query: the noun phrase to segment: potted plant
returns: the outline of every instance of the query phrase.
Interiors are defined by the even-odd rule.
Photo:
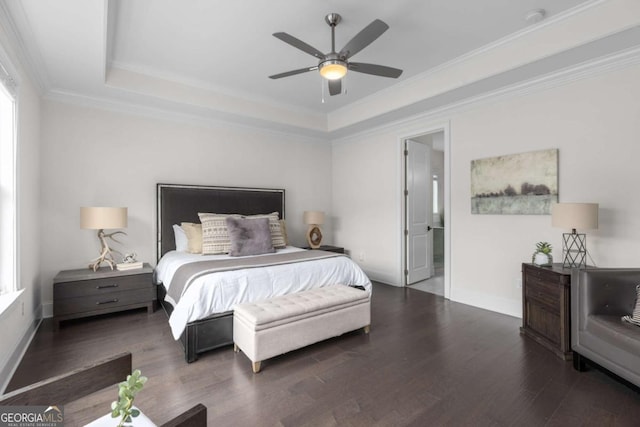
[[[552,255],[552,247],[550,243],[546,242],[538,242],[536,245],[536,249],[532,256],[532,263],[539,266],[551,266],[553,262]]]
[[[133,407],[133,403],[135,396],[143,387],[148,378],[142,376],[140,370],[135,370],[132,374],[127,376],[126,381],[119,383],[118,400],[111,403],[111,417],[116,418],[121,417],[118,427],[123,427],[127,423],[132,423],[132,419],[140,415],[140,411],[137,408]]]

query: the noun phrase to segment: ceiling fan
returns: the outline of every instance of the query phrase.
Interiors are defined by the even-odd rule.
[[[326,23],[331,27],[331,51],[326,54],[304,42],[284,32],[279,32],[272,34],[277,38],[319,59],[318,65],[294,70],[269,76],[272,80],[312,71],[319,70],[320,75],[328,80],[329,95],[336,95],[342,92],[342,78],[346,75],[348,70],[378,76],[393,78],[397,78],[402,74],[403,70],[381,65],[355,62],[350,62],[349,59],[373,42],[390,27],[379,19],[373,21],[350,40],[339,52],[335,52],[335,28],[342,18],[338,13],[330,13],[325,18]]]

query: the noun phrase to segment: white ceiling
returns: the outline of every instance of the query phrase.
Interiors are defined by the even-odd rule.
[[[400,0],[395,1],[333,0],[212,1],[208,0],[10,0],[3,6],[46,93],[141,104],[160,99],[163,108],[182,109],[186,114],[217,111],[232,116],[247,115],[266,122],[276,121],[275,116],[288,112],[296,126],[319,131],[327,131],[327,117],[379,94],[412,81],[447,62],[520,31],[529,25],[524,19],[526,12],[538,8],[546,9],[547,19],[561,15],[582,4],[599,2],[592,0]],[[322,103],[323,81],[316,71],[277,80],[268,79],[268,75],[318,64],[315,58],[273,37],[274,31],[286,32],[323,51],[330,51],[330,30],[323,18],[328,12],[338,12],[343,19],[336,29],[336,48],[340,49],[349,39],[377,17],[391,26],[381,37],[355,56],[354,61],[375,63],[403,69],[405,73],[397,80],[350,72],[346,81],[347,93],[331,97],[326,93]]]
[[[127,0],[119,2],[113,56],[113,65],[184,82],[191,82],[231,94],[265,99],[319,112],[332,111],[397,82],[393,79],[350,73],[347,82],[349,93],[326,98],[322,104],[322,79],[316,71],[277,80],[268,79],[268,75],[318,64],[315,58],[273,37],[272,32],[284,31],[324,52],[330,52],[330,28],[323,19],[327,13],[338,12],[343,18],[336,28],[336,50],[340,49],[358,32],[377,17],[391,26],[381,37],[355,56],[354,60],[391,66],[405,70],[400,79],[406,79],[467,52],[519,30],[527,25],[523,18],[526,12],[535,7],[544,7],[551,16],[585,0],[434,0],[361,1],[327,0],[226,1]]]

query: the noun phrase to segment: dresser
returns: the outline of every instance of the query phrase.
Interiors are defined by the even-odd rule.
[[[523,323],[520,332],[536,341],[564,360],[572,360],[570,328],[571,308],[570,294],[571,269],[563,268],[561,264],[554,264],[550,267],[540,267],[533,264],[525,263],[522,266],[522,283]]]
[[[157,296],[156,287],[153,283],[152,278],[153,269],[150,265],[145,263],[142,268],[124,271],[112,270],[108,268],[101,268],[94,272],[89,269],[68,270],[59,272],[54,278],[53,289],[53,316],[55,330],[59,328],[61,322],[66,320],[80,318],[138,308],[146,307],[149,314],[156,309]]]

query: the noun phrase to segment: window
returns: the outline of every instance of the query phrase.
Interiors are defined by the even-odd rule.
[[[16,254],[17,250],[16,237],[16,133],[15,106],[15,81],[0,63],[0,295],[18,290],[16,275],[17,267]]]
[[[433,205],[433,211],[434,215],[439,213],[438,198],[438,177],[437,175],[433,175],[432,188],[433,202],[432,207]]]

